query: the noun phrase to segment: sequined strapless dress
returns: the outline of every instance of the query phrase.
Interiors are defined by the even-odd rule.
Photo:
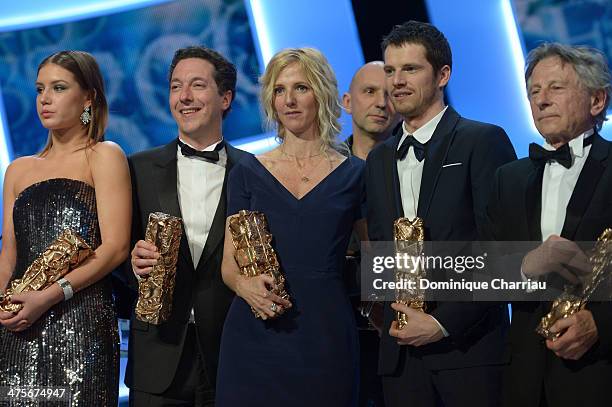
[[[21,387],[26,386],[67,388],[70,393],[70,407],[116,407],[118,402],[119,344],[116,313],[113,304],[110,278],[106,278],[76,293],[72,299],[55,305],[28,329],[19,333],[13,333],[0,326],[0,386]],[[13,219],[17,250],[17,259],[13,278],[20,278],[28,267],[64,229],[70,228],[77,232],[95,249],[101,242],[98,222],[94,187],[83,182],[69,179],[50,179],[28,186],[16,199],[13,210]],[[22,400],[9,403],[0,401],[0,405],[31,406],[66,406],[67,402],[41,403]]]

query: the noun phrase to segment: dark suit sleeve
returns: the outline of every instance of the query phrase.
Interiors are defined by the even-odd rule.
[[[140,204],[138,198],[138,180],[137,178],[133,160],[129,157],[128,161],[132,185],[132,216],[131,235],[130,239],[131,245],[130,247],[133,248],[137,241],[144,239],[141,218]],[[138,291],[138,282],[132,271],[131,260],[131,253],[127,260],[123,264],[121,268],[123,279],[129,288],[134,291]]]
[[[381,193],[380,188],[382,181],[382,174],[380,174],[377,180],[374,167],[377,165],[377,159],[379,161],[378,152],[375,148],[368,156],[366,161],[365,176],[365,198],[367,202],[366,208],[366,215],[369,241],[383,241],[384,237],[381,229],[380,214],[377,207],[381,199],[378,195]]]
[[[600,356],[612,355],[612,302],[595,302],[587,304],[587,307],[591,312],[597,328],[599,339],[593,350]]]
[[[516,160],[516,155],[513,147],[507,135],[503,129],[492,125],[488,132],[484,133],[475,147],[472,156],[472,162],[470,167],[472,186],[473,207],[479,238],[485,241],[488,234],[487,229],[489,227],[487,213],[487,207],[493,186],[497,169],[504,164]]]
[[[364,161],[359,160],[357,172],[358,171],[361,173],[359,185],[360,191],[360,197],[359,201],[355,207],[354,216],[354,220],[360,220],[366,218],[367,214],[366,186],[366,177],[365,172],[366,170]]]
[[[471,154],[470,171],[472,190],[473,210],[479,239],[484,240],[488,234],[487,205],[493,184],[494,175],[498,167],[516,159],[516,155],[509,139],[504,130],[496,126],[487,126],[475,140],[475,144]],[[500,308],[503,304],[484,302],[468,302],[460,303],[449,302],[441,304],[432,312],[432,316],[448,331],[451,338],[458,342],[470,336],[488,316],[492,309]]]
[[[498,240],[501,234],[500,229],[502,222],[502,213],[500,193],[502,177],[501,176],[501,170],[499,167],[495,172],[492,186],[485,211],[485,222],[482,233],[482,240],[489,241],[494,241]]]

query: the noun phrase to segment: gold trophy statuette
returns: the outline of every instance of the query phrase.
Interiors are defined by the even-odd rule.
[[[394,237],[396,254],[403,256],[415,257],[420,256],[423,248],[424,236],[424,227],[423,220],[417,217],[413,220],[401,217],[394,222]],[[396,282],[407,281],[414,281],[416,289],[396,289],[396,302],[410,307],[419,311],[424,312],[426,308],[424,292],[418,288],[420,279],[425,277],[425,271],[421,264],[414,263],[415,267],[412,269],[405,269],[396,264],[396,272],[395,274]],[[396,311],[396,318],[398,329],[402,329],[407,323],[407,315],[400,311]]]
[[[560,295],[553,303],[551,307],[551,311],[542,318],[536,330],[537,333],[550,340],[558,339],[562,332],[552,333],[549,329],[559,320],[571,316],[584,308],[588,300],[601,282],[610,276],[610,265],[612,262],[612,229],[609,228],[604,230],[599,237],[595,246],[588,254],[590,263],[593,269],[581,287],[572,286],[566,287],[565,292]]]
[[[268,230],[267,222],[263,213],[252,211],[242,210],[231,218],[229,222],[229,227],[235,252],[234,257],[240,269],[240,274],[250,277],[266,274],[273,277],[275,285],[272,292],[282,298],[289,300],[289,296],[285,289],[285,277],[282,275],[276,254],[271,245],[272,237]],[[257,311],[251,308],[256,317],[261,318]]]
[[[167,321],[171,313],[177,262],[182,232],[182,219],[159,212],[150,213],[144,240],[155,245],[160,255],[150,274],[142,277],[139,281],[138,298],[135,311],[136,317],[142,321],[157,325]]]
[[[11,295],[29,291],[42,291],[64,276],[70,271],[78,266],[94,252],[91,248],[76,232],[66,228],[51,244],[27,269],[21,279],[16,279],[12,281],[4,294],[0,296],[0,310],[7,312],[17,312],[22,309],[23,305],[11,303]]]

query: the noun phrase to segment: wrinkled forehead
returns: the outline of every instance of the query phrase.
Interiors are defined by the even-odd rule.
[[[536,63],[528,80],[528,86],[539,85],[552,82],[559,81],[578,83],[580,82],[574,66],[569,62],[557,56],[549,56]]]

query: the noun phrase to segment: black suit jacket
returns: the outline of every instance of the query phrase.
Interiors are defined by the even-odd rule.
[[[222,282],[221,269],[226,213],[226,189],[227,177],[232,167],[247,154],[226,144],[227,162],[222,193],[204,249],[198,264],[194,266],[185,234],[181,237],[171,317],[168,321],[157,326],[137,320],[132,314],[129,345],[128,364],[126,372],[126,385],[139,391],[156,394],[162,393],[169,387],[176,372],[183,347],[191,308],[194,310],[200,349],[208,376],[214,386],[217,368],[221,333],[226,313],[233,298],[233,292]],[[177,192],[177,143],[175,139],[167,145],[133,155],[129,159],[133,193],[133,217],[132,244],[144,238],[148,217],[151,212],[162,212],[182,218]],[[133,286],[138,287],[129,265],[125,271]]]
[[[550,309],[550,302],[514,302],[512,306],[512,318],[507,347],[511,360],[506,376],[504,402],[509,406],[539,406],[542,389],[564,396],[551,405],[567,402],[571,406],[574,395],[580,395],[579,405],[607,405],[599,397],[607,393],[602,387],[595,392],[588,391],[588,387],[601,385],[603,380],[609,382],[612,378],[612,303],[588,303],[587,307],[592,313],[598,329],[599,342],[578,361],[561,360],[546,348],[542,338],[534,331],[540,320]],[[492,236],[495,240],[510,241],[541,241],[541,200],[543,168],[535,165],[528,157],[500,167],[497,171],[488,210]],[[612,227],[612,144],[595,133],[591,149],[577,182],[569,202],[561,236],[574,241],[594,241],[606,227]]]
[[[449,106],[427,145],[417,213],[424,221],[426,241],[468,241],[479,240],[486,220],[486,202],[489,196],[494,171],[501,165],[517,158],[505,131],[497,126],[465,119]],[[406,346],[409,357],[421,357],[429,369],[448,369],[502,363],[502,356],[504,328],[507,323],[507,310],[501,304],[441,302],[433,305],[431,313],[451,335],[438,342],[420,347]],[[368,232],[371,240],[380,241],[393,241],[393,221],[403,215],[395,155],[402,133],[400,125],[396,134],[374,149],[369,155],[367,161]],[[400,347],[387,332],[395,316],[391,307],[385,306],[385,324],[381,341],[379,374],[395,374],[398,367]],[[442,167],[456,162],[461,165]]]

